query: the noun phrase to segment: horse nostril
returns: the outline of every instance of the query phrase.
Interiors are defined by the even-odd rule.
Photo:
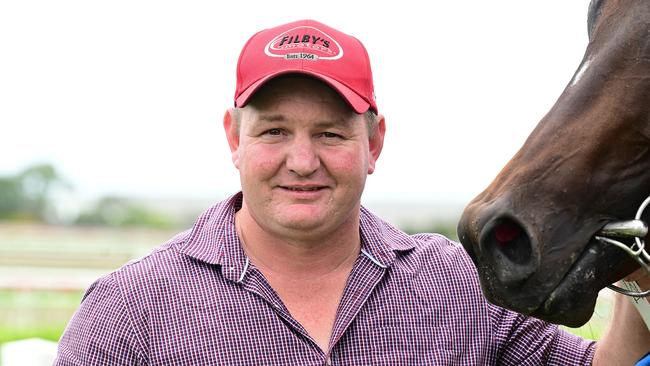
[[[499,243],[504,245],[509,243],[518,238],[522,231],[519,226],[508,220],[503,222],[496,226],[494,230],[494,234],[495,238]]]
[[[532,254],[532,248],[530,240],[524,229],[511,219],[504,218],[499,220],[493,227],[486,237],[485,248],[492,252],[499,263],[502,256],[513,264],[520,265],[525,265],[531,260]]]

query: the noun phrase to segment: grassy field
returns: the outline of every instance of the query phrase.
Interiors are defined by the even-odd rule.
[[[171,237],[175,232],[166,231],[135,229],[113,229],[82,227],[63,227],[25,224],[20,225],[0,223],[0,344],[5,342],[35,337],[57,341],[80,302],[86,288],[98,277],[113,270],[130,259],[142,256]]]
[[[78,306],[85,289],[94,279],[114,269],[130,258],[139,257],[172,236],[173,232],[166,231],[49,227],[26,225],[8,225],[0,223],[0,343],[16,340],[37,337],[55,341],[59,339],[67,323]],[[600,297],[595,313],[590,322],[580,328],[567,330],[587,338],[598,339],[606,327],[611,310],[611,296],[604,292]]]
[[[66,325],[79,303],[84,291],[36,291],[0,290],[0,343],[16,340],[36,337],[54,341],[58,340]]]

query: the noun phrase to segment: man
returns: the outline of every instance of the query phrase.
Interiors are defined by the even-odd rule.
[[[242,51],[238,64],[235,106],[224,115],[224,127],[235,167],[239,170],[242,191],[205,212],[189,231],[180,234],[152,253],[98,280],[91,286],[61,340],[56,365],[168,364],[278,365],[589,365],[595,352],[601,364],[612,364],[610,355],[629,354],[628,360],[637,359],[645,350],[642,346],[625,349],[616,348],[624,339],[613,341],[602,347],[563,332],[555,326],[496,307],[482,297],[474,267],[462,247],[437,234],[405,235],[359,205],[367,175],[373,172],[383,145],[386,124],[375,103],[371,70],[366,50],[358,40],[316,21],[304,20],[261,31],[252,37]],[[639,316],[632,310],[622,320],[636,322]]]

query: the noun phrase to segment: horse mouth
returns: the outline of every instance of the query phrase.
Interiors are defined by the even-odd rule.
[[[629,258],[619,249],[592,238],[582,253],[558,284],[541,304],[531,315],[538,318],[557,324],[561,324],[571,327],[578,327],[585,324],[593,314],[598,294],[601,289],[623,277],[628,272],[620,266],[620,262],[630,263]]]

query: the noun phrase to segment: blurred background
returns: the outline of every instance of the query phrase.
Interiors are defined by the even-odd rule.
[[[587,43],[586,18],[588,0],[535,2],[508,0],[493,2],[478,1],[386,2],[330,0],[326,2],[282,1],[271,2],[241,1],[230,4],[207,1],[38,1],[0,2],[0,262],[0,363],[11,364],[21,349],[45,348],[45,365],[53,346],[34,339],[56,342],[88,286],[99,277],[146,253],[179,231],[189,228],[201,211],[238,190],[238,180],[221,127],[223,112],[232,105],[237,57],[245,41],[257,30],[303,18],[316,19],[360,38],[370,52],[379,109],[386,116],[388,128],[385,147],[375,173],[368,180],[362,203],[407,232],[437,231],[456,239],[455,224],[465,204],[491,181],[562,92],[580,62]],[[592,322],[575,332],[598,339],[609,315],[609,295],[603,294]]]

